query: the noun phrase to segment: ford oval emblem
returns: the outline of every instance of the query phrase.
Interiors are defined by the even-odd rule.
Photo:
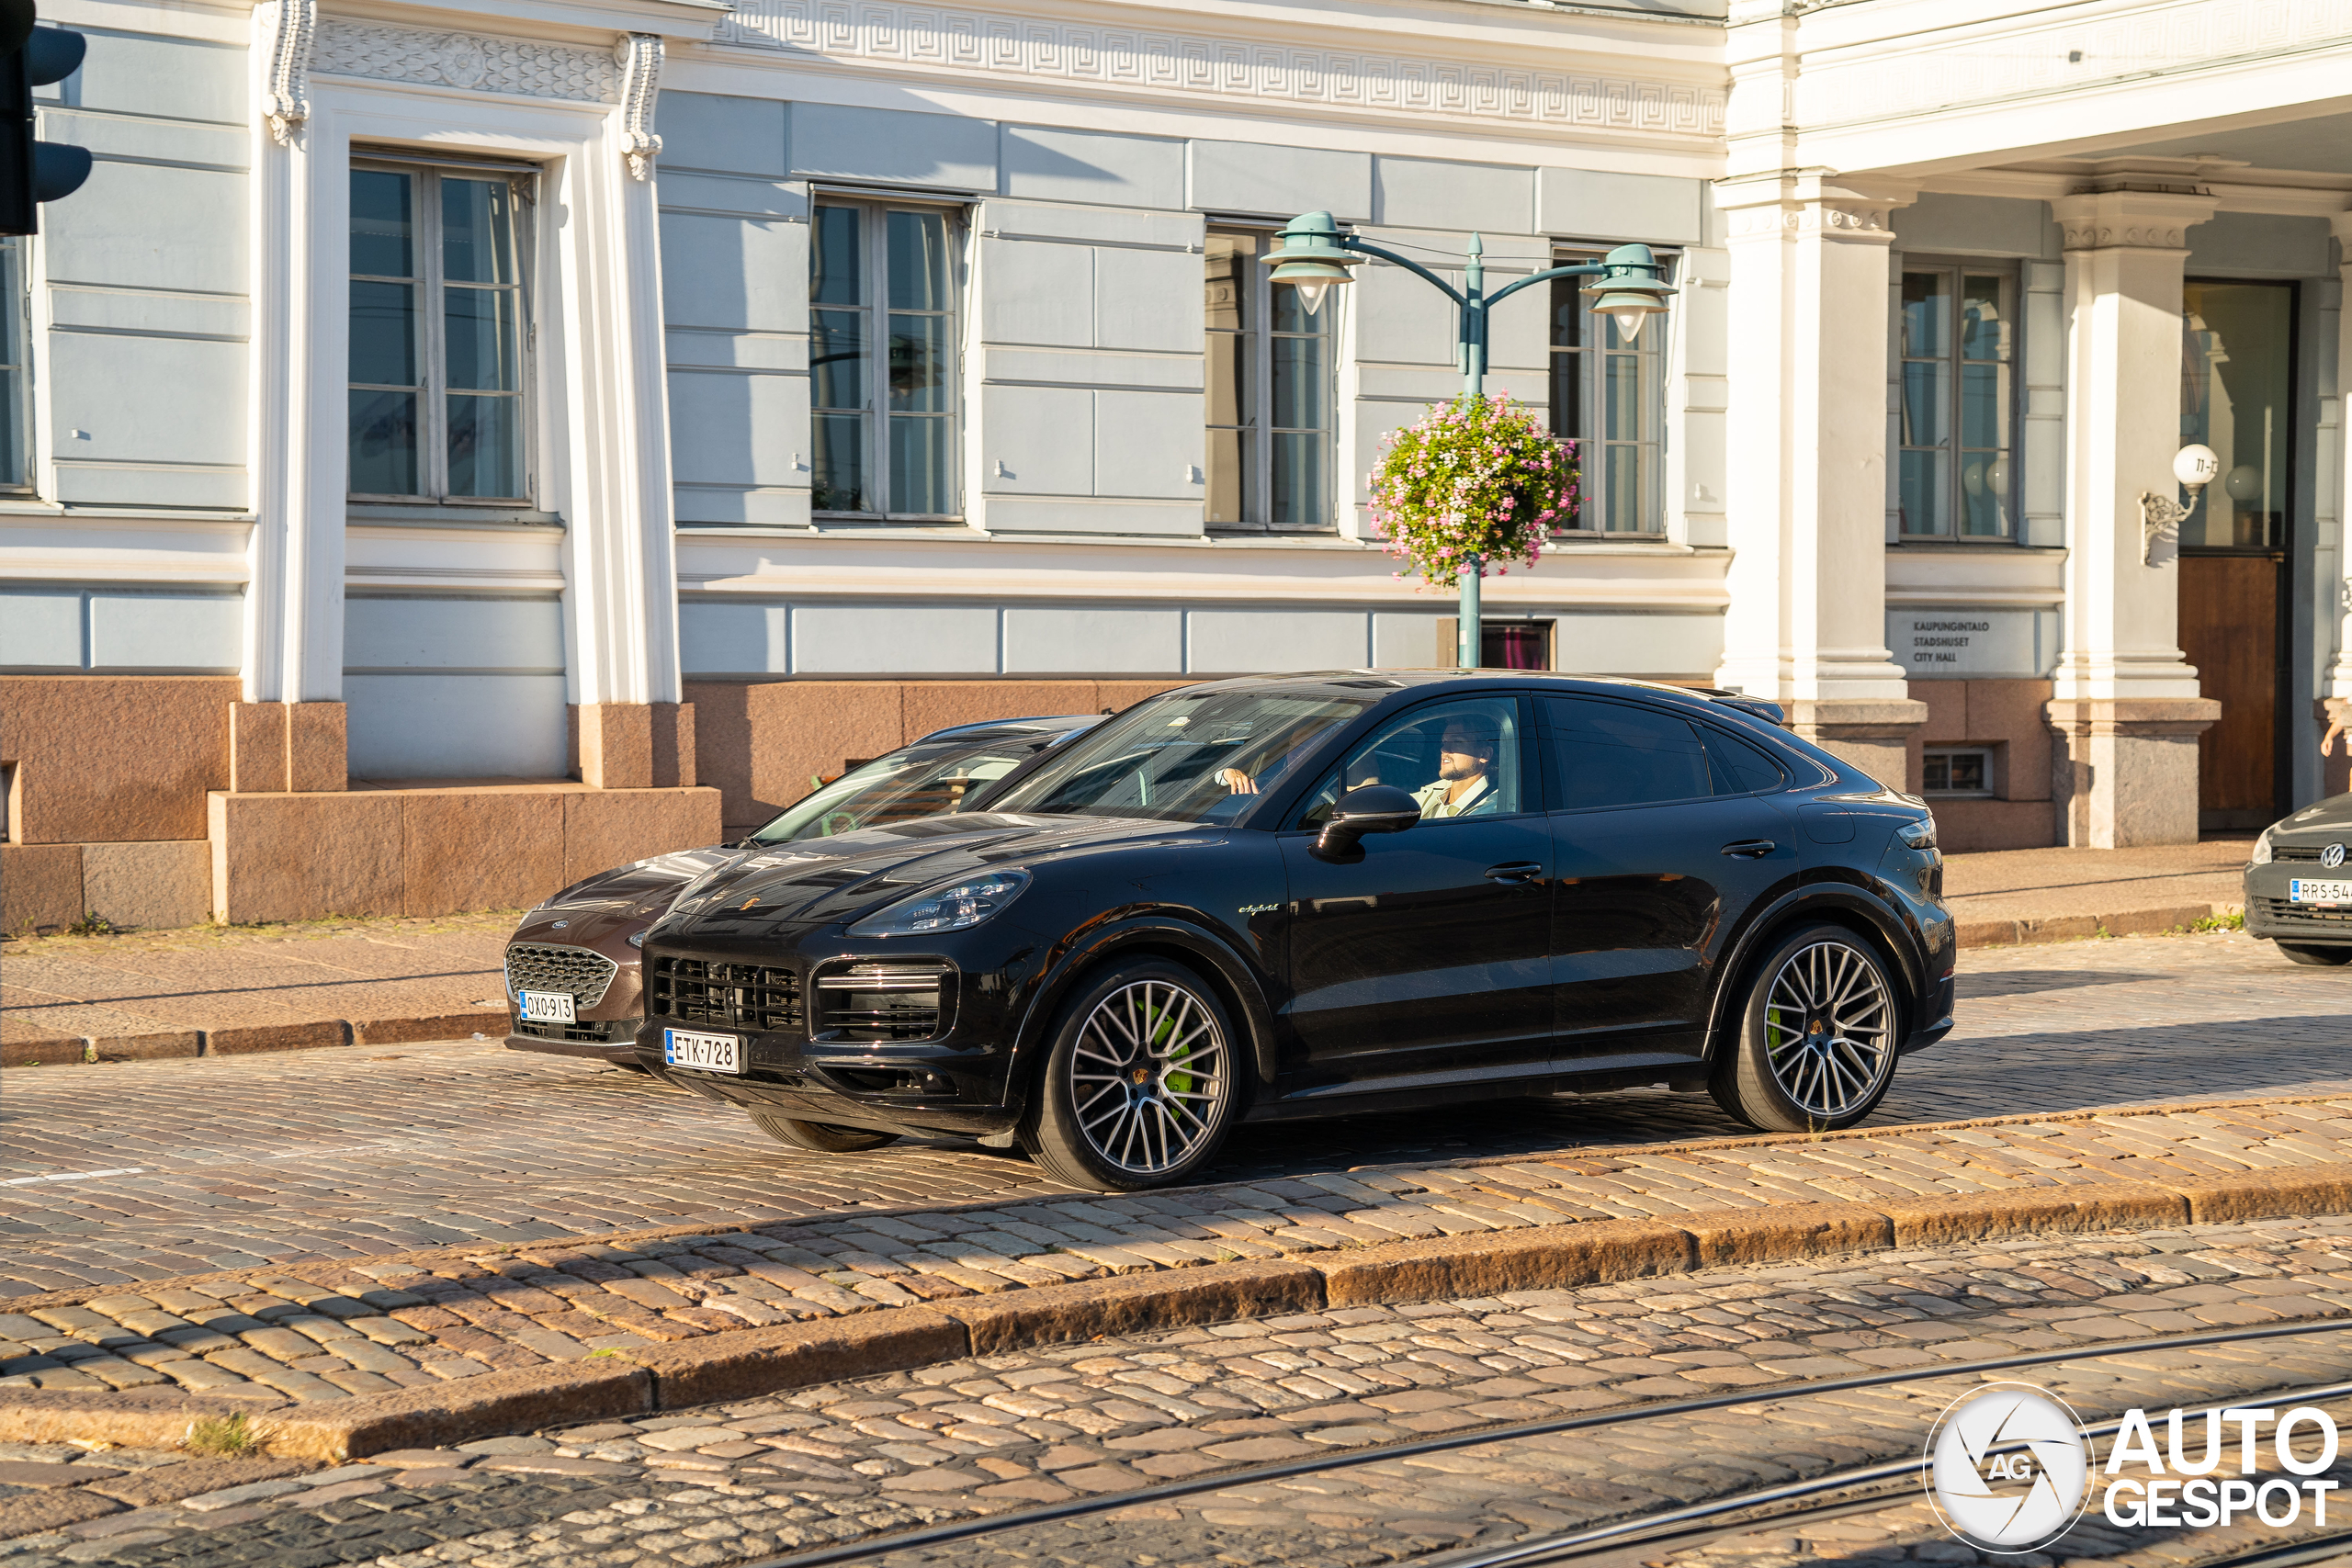
[[[2328,845],[2323,850],[2319,858],[2323,866],[2332,869],[2342,866],[2346,858],[2346,844],[2338,842]]]
[[[560,930],[568,928],[569,923],[568,919],[552,921],[551,929]],[[2338,863],[2341,859],[2341,849],[2339,845],[2337,852]]]

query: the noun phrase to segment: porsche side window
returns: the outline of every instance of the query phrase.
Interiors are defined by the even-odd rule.
[[[1700,798],[1714,793],[1708,756],[1693,726],[1677,714],[1640,705],[1595,699],[1554,697],[1544,699],[1557,770],[1560,809],[1584,809],[1662,803]]]
[[[1699,727],[1707,751],[1715,795],[1774,792],[1786,784],[1786,773],[1759,747],[1703,724]]]
[[[1517,701],[1510,698],[1487,698],[1438,704],[1408,712],[1349,755],[1311,794],[1300,818],[1301,827],[1319,827],[1328,820],[1339,797],[1350,790],[1374,784],[1393,785],[1413,794],[1421,807],[1423,821],[1513,814],[1522,810],[1521,731]]]

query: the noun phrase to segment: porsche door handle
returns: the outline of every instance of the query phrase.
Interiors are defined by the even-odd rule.
[[[1735,842],[1724,845],[1720,852],[1727,856],[1754,859],[1767,856],[1778,849],[1777,841],[1766,840],[1753,840]]]
[[[1483,874],[1487,879],[1504,885],[1519,885],[1539,877],[1544,868],[1541,863],[1530,862],[1517,862],[1499,864],[1487,868]]]

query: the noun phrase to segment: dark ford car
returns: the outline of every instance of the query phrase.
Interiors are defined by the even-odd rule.
[[[1101,1190],[1137,1190],[1192,1177],[1235,1123],[1653,1083],[1706,1090],[1743,1122],[1777,1131],[1847,1127],[1878,1104],[1900,1055],[1950,1031],[1954,942],[1929,813],[1775,727],[1770,705],[1634,682],[1500,672],[1472,676],[1361,671],[1226,681],[1155,697],[1055,750],[976,813],[907,822],[752,853],[699,877],[648,933],[645,1064],[709,1098],[743,1106],[777,1138],[817,1150],[871,1148],[907,1130],[1023,1145],[1054,1177]]]
[[[2352,870],[2346,870],[2346,846],[2352,843],[2352,795],[2341,795],[2304,808],[2267,829],[2257,839],[2244,876],[2245,926],[2250,935],[2277,942],[2279,951],[2294,963],[2332,967],[2352,962]]]
[[[635,1067],[635,1038],[643,1020],[639,947],[650,924],[694,878],[758,849],[969,807],[1050,747],[1100,720],[1084,714],[1001,720],[948,728],[853,770],[807,796],[741,842],[662,855],[599,874],[560,891],[524,916],[504,953],[513,1028],[504,1043],[511,1049],[591,1057]]]

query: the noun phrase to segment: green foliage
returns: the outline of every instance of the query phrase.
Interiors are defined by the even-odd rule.
[[[197,1421],[191,1427],[186,1447],[193,1453],[216,1457],[239,1457],[254,1452],[260,1445],[260,1437],[243,1413],[222,1417],[212,1417]]]
[[[87,910],[82,919],[67,928],[67,934],[85,937],[118,934],[119,928],[96,910]]]
[[[1374,524],[1407,568],[1433,585],[1451,586],[1475,559],[1481,574],[1508,571],[1501,563],[1518,558],[1532,568],[1550,532],[1575,515],[1578,479],[1573,442],[1555,440],[1532,412],[1505,395],[1460,398],[1428,409],[1420,420],[1391,433],[1370,479]]]

